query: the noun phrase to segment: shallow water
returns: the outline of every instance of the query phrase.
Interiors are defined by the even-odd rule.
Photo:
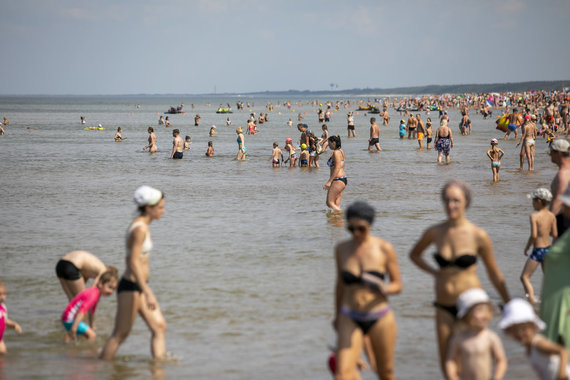
[[[298,111],[307,112],[305,122],[320,132],[314,106],[277,107],[255,137],[246,135],[247,162],[232,161],[237,151],[235,126],[247,124],[248,109],[230,114],[235,127],[225,128],[226,115],[215,115],[218,103],[234,105],[237,98],[95,97],[0,97],[0,114],[11,121],[0,141],[1,182],[0,235],[0,278],[7,283],[9,316],[20,323],[25,333],[19,337],[11,330],[4,335],[10,353],[0,361],[0,378],[75,378],[79,373],[88,378],[185,378],[264,379],[269,378],[330,379],[326,364],[332,331],[334,272],[333,245],[349,236],[335,218],[328,217],[322,185],[328,180],[327,153],[321,169],[273,169],[269,161],[273,140],[282,144],[288,136],[298,140],[297,128],[285,125],[290,117],[296,125]],[[398,254],[405,290],[390,300],[399,324],[395,373],[401,378],[439,379],[432,306],[433,292],[431,279],[412,264],[406,255],[427,226],[445,218],[438,195],[442,184],[449,178],[465,179],[473,188],[474,199],[468,217],[486,229],[492,238],[498,263],[504,273],[512,296],[524,294],[518,278],[526,258],[521,254],[529,234],[528,215],[533,209],[526,195],[538,186],[548,187],[555,171],[542,140],[538,142],[535,173],[520,172],[514,140],[499,143],[506,154],[502,161],[501,182],[494,185],[486,152],[490,138],[503,136],[494,129],[494,120],[472,115],[473,135],[463,138],[457,131],[458,113],[450,111],[455,143],[450,166],[437,166],[435,151],[417,151],[417,141],[397,138],[398,113],[391,111],[391,125],[381,128],[381,154],[367,153],[368,119],[361,111],[356,117],[357,138],[346,140],[346,109],[335,113],[328,130],[342,136],[349,182],[342,201],[343,208],[355,200],[367,200],[376,207],[378,217],[372,232],[392,242]],[[136,213],[131,194],[141,184],[153,185],[166,193],[166,214],[152,225],[154,248],[152,253],[150,282],[168,322],[167,349],[175,359],[163,364],[153,363],[149,358],[149,332],[140,318],[112,363],[94,359],[113,326],[116,297],[101,300],[97,314],[98,336],[96,344],[64,345],[59,317],[67,302],[53,270],[58,258],[70,250],[83,249],[98,255],[105,263],[124,269],[124,237],[127,226]],[[182,101],[187,114],[170,116],[173,127],[192,137],[191,151],[180,161],[168,160],[172,142],[171,129],[156,125],[159,114]],[[527,378],[529,368],[518,345],[504,338],[510,360],[507,378]],[[153,156],[141,150],[146,144],[148,125],[154,126],[160,151]],[[252,110],[265,113],[265,103],[288,99],[242,98],[256,103]],[[87,116],[87,125],[104,124],[106,131],[84,131],[78,116]],[[480,265],[482,284],[495,300],[499,298]],[[208,139],[213,141],[217,156],[210,158],[204,156]],[[112,142],[117,125],[128,139],[121,143]],[[542,274],[538,270],[531,280],[539,293]],[[211,124],[217,125],[218,135],[209,139],[207,132]],[[199,128],[192,125],[195,112],[203,116]],[[362,374],[364,379],[375,378],[369,371]]]

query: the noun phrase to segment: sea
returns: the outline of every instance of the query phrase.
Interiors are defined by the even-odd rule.
[[[8,316],[23,326],[21,336],[8,329],[3,337],[9,352],[0,359],[0,379],[332,379],[326,363],[335,339],[332,327],[335,279],[334,245],[350,237],[340,215],[331,215],[326,207],[323,186],[328,179],[327,152],[320,159],[321,168],[273,168],[270,159],[274,140],[283,148],[286,137],[298,142],[297,115],[318,135],[322,134],[316,111],[327,101],[366,101],[374,97],[334,96],[215,96],[0,96],[0,116],[10,120],[0,140],[0,279],[6,283]],[[374,205],[377,217],[371,232],[394,244],[403,278],[403,292],[389,298],[398,323],[395,372],[399,379],[440,379],[434,326],[433,279],[413,265],[407,254],[426,228],[445,219],[439,191],[448,179],[463,179],[471,185],[474,198],[466,216],[490,234],[495,255],[512,296],[525,296],[519,277],[526,259],[522,252],[530,232],[528,215],[534,210],[527,194],[538,187],[549,187],[556,170],[542,138],[537,141],[535,171],[519,170],[519,151],[513,138],[503,142],[503,133],[495,129],[495,116],[486,120],[471,110],[473,133],[462,137],[458,131],[459,112],[449,111],[455,143],[449,165],[438,165],[435,150],[418,150],[418,141],[398,138],[399,113],[390,108],[391,124],[381,127],[381,153],[368,153],[369,117],[354,105],[334,111],[328,126],[330,133],[341,136],[348,182],[341,204],[343,208],[360,199]],[[93,343],[64,344],[60,317],[68,301],[54,272],[58,259],[71,250],[86,250],[124,271],[126,229],[137,213],[132,194],[141,184],[156,187],[165,193],[166,213],[151,225],[154,247],[150,259],[150,281],[168,325],[166,340],[169,360],[157,362],[150,358],[150,332],[140,317],[113,361],[99,361],[96,356],[113,328],[117,297],[102,298],[97,309],[97,340]],[[501,335],[510,362],[506,379],[529,379],[531,369],[520,346],[498,331],[498,307],[490,327]],[[275,107],[256,135],[245,135],[247,161],[237,161],[236,126],[246,127],[249,113],[266,113],[268,101]],[[493,183],[490,161],[486,156],[490,138],[498,138],[504,152],[499,183]],[[182,160],[170,160],[173,128],[180,129],[182,137],[191,136],[191,147]],[[477,269],[484,288],[498,305],[500,300],[482,265]],[[157,125],[159,114],[184,103],[184,114],[168,115],[172,126]],[[142,149],[147,143],[149,125],[156,131],[158,152],[152,155]],[[356,137],[347,139],[346,113],[355,111]],[[539,296],[543,276],[539,268],[531,280]],[[219,104],[233,106],[233,114],[216,114]],[[117,144],[113,138],[119,126],[127,139]],[[215,157],[205,157],[208,140],[214,143]],[[361,372],[363,380],[376,378],[370,370]],[[433,246],[423,253],[431,263]],[[245,102],[245,110],[235,110],[237,101]],[[208,136],[211,125],[216,125],[217,136]],[[428,116],[438,125],[438,111]],[[193,126],[196,113],[201,115],[199,126]],[[101,124],[105,130],[83,129]],[[228,115],[233,124],[225,127]],[[291,109],[282,104],[291,100]]]

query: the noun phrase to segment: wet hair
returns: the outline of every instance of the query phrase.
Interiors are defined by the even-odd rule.
[[[469,185],[463,181],[459,180],[449,180],[443,187],[441,191],[441,196],[442,202],[445,198],[445,194],[447,190],[451,187],[457,187],[463,192],[466,202],[466,209],[469,208],[471,201],[472,197],[471,196],[471,190]]]
[[[329,143],[334,142],[335,144],[335,150],[341,148],[341,139],[339,135],[336,136],[332,135],[328,138]]]
[[[328,128],[326,124],[323,124],[322,127],[323,130],[327,130],[328,132]]]
[[[212,141],[208,141],[208,146],[211,147],[213,146],[213,142]]]
[[[118,281],[119,275],[118,270],[116,267],[112,266],[107,266],[105,271],[101,276],[99,280],[100,284],[105,284],[113,280]]]
[[[278,142],[276,141],[273,142],[273,147],[278,147]]]
[[[121,127],[118,127],[117,130],[117,132],[120,132],[121,131]]]
[[[153,127],[150,127],[149,125],[148,130],[150,132],[154,132],[154,131]]]
[[[346,214],[346,219],[347,221],[353,218],[360,219],[367,221],[371,226],[373,222],[375,215],[375,209],[367,203],[362,201],[356,201],[350,205],[347,209]]]
[[[190,136],[186,135],[188,136],[185,136],[186,141],[187,140],[191,139]]]
[[[370,122],[376,122],[376,118],[375,117],[371,117],[370,120]]]
[[[179,134],[180,133],[179,129],[175,129],[171,132],[173,132],[173,134]]]
[[[138,206],[138,211],[141,216],[146,214],[146,207],[153,207],[157,205],[153,205],[153,206],[146,204],[148,205]],[[161,192],[161,200],[165,198],[164,192]],[[158,205],[158,202],[157,203]]]

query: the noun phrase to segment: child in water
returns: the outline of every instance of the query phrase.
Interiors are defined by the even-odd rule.
[[[427,142],[426,149],[431,149],[430,144],[431,144],[433,135],[432,124],[431,118],[428,117],[426,121],[426,132]]]
[[[551,192],[545,188],[538,188],[529,195],[532,200],[533,209],[537,211],[530,215],[531,232],[527,243],[524,250],[524,255],[528,257],[528,251],[532,245],[533,247],[532,253],[527,260],[520,278],[526,293],[529,302],[533,304],[536,303],[533,288],[530,282],[530,278],[539,265],[543,266],[543,261],[550,248],[551,243],[550,237],[556,238],[558,236],[556,218],[554,214],[548,210],[548,206],[552,198]]]
[[[495,138],[490,141],[491,147],[487,152],[487,155],[491,161],[491,165],[493,177],[493,182],[499,182],[499,177],[500,161],[504,154],[504,151],[497,147],[499,141]]]
[[[192,145],[191,138],[191,137],[187,135],[186,137],[185,135],[184,149],[185,151],[189,151],[190,145],[191,143]]]
[[[3,336],[6,326],[15,329],[18,334],[22,334],[22,329],[18,323],[14,321],[9,319],[7,313],[7,309],[4,303],[6,296],[6,287],[4,282],[0,281],[0,355],[4,355],[7,351],[6,346],[3,340]]]
[[[403,139],[405,137],[406,133],[406,125],[405,120],[402,119],[399,126],[399,133],[400,139]]]
[[[300,167],[307,167],[310,156],[308,151],[307,150],[307,145],[303,143],[304,144],[301,144],[300,163],[299,162]]]
[[[212,141],[208,141],[208,146],[207,150],[205,154],[208,157],[212,157],[214,154],[213,142]]]
[[[231,120],[230,121],[230,117],[227,117],[226,124],[225,122],[226,127],[228,127],[232,125],[233,124]]]
[[[291,118],[290,117],[287,123],[288,126],[291,127],[292,127],[293,123]]]
[[[286,140],[286,144],[284,148],[289,154],[289,157],[283,162],[285,163],[289,162],[290,166],[290,168],[297,166],[296,165],[297,156],[295,152],[295,148],[292,143],[292,139],[291,138],[287,138]]]
[[[525,347],[529,362],[540,380],[563,379],[568,379],[570,375],[570,366],[568,363],[568,351],[562,346],[549,340],[538,332],[547,326],[535,313],[531,305],[523,299],[515,298],[508,302],[504,308],[503,317],[499,323],[499,327],[504,330],[507,334],[520,343]]]
[[[216,135],[216,129],[215,125],[212,125],[209,132],[209,136],[212,137]]]
[[[507,359],[500,339],[497,334],[487,328],[493,316],[492,307],[488,296],[482,289],[474,288],[461,293],[457,300],[458,318],[464,327],[452,336],[447,354],[445,365],[445,372],[449,380],[468,379],[503,379],[507,369]],[[492,374],[493,358],[495,362],[494,374]]]
[[[66,343],[72,340],[76,340],[78,335],[83,335],[88,341],[92,341],[96,338],[95,329],[95,323],[94,314],[101,295],[106,296],[112,295],[118,285],[118,271],[116,267],[109,266],[107,270],[103,273],[95,286],[85,289],[74,298],[67,306],[62,315],[61,320],[63,325],[67,331],[65,338]],[[89,326],[83,320],[88,311],[89,313]]]
[[[277,140],[273,144],[273,149],[271,158],[273,167],[280,167],[280,163],[283,162],[283,155],[281,150],[279,149]]]

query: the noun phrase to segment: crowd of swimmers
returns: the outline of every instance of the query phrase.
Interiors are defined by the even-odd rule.
[[[566,379],[570,373],[567,350],[570,345],[567,316],[552,317],[567,299],[566,295],[548,285],[549,271],[569,270],[549,263],[559,258],[570,244],[570,188],[570,142],[564,137],[568,131],[568,96],[538,92],[522,96],[489,97],[484,95],[444,98],[423,98],[397,103],[406,107],[401,111],[400,136],[418,140],[419,149],[423,149],[423,139],[428,138],[426,148],[430,148],[432,136],[439,163],[449,162],[449,151],[454,145],[446,107],[455,106],[461,111],[460,130],[464,136],[472,133],[468,109],[477,108],[486,117],[502,103],[516,134],[521,128],[521,169],[524,157],[528,159],[529,171],[534,169],[534,148],[538,135],[550,140],[550,159],[559,168],[550,188],[538,188],[531,195],[533,212],[530,216],[530,234],[522,254],[528,256],[520,277],[527,298],[511,298],[495,258],[488,232],[466,219],[466,213],[472,199],[469,185],[460,181],[450,181],[442,188],[441,197],[446,215],[445,220],[426,229],[411,249],[408,256],[417,267],[433,277],[435,284],[435,329],[442,375],[449,379],[487,378],[502,379],[507,369],[507,360],[500,337],[488,327],[494,312],[494,308],[478,277],[477,263],[481,261],[504,306],[499,328],[524,346],[533,368],[540,379]],[[333,326],[337,333],[337,341],[330,362],[336,379],[357,379],[362,348],[370,358],[372,368],[381,379],[393,379],[397,330],[396,318],[388,302],[388,296],[400,293],[403,288],[396,252],[390,242],[372,235],[370,231],[375,215],[375,208],[364,202],[355,202],[345,212],[347,228],[353,237],[335,246],[337,275]],[[120,277],[116,267],[104,265],[96,256],[84,251],[72,251],[56,263],[56,272],[68,303],[61,316],[65,341],[76,340],[79,336],[91,341],[95,338],[95,311],[100,298],[117,292],[118,301],[114,327],[100,354],[101,359],[111,359],[129,334],[138,313],[151,331],[151,352],[154,359],[166,356],[165,336],[166,322],[155,295],[147,283],[150,273],[149,257],[152,249],[150,225],[164,214],[165,199],[162,191],[143,185],[133,194],[138,213],[129,226],[126,241],[126,269]],[[341,212],[341,198],[348,181],[340,136],[330,135],[326,124],[321,126],[322,134],[318,138],[305,123],[298,123],[300,153],[290,137],[286,140],[282,151],[274,141],[271,157],[272,166],[319,167],[319,155],[330,149],[331,155],[327,162],[331,174],[323,187],[327,191],[326,205],[335,212]],[[0,281],[0,353],[7,352],[2,333],[7,326],[21,332],[20,325],[7,317],[5,284]],[[539,265],[545,272],[541,316],[548,317],[546,323],[534,313],[539,301],[529,280]],[[505,154],[494,137],[487,152],[495,182],[499,180],[500,161]],[[192,143],[189,136],[182,140],[179,129],[174,129],[171,159],[180,159]],[[369,151],[381,151],[379,142],[380,130],[375,117],[370,117]],[[439,126],[433,135],[430,115],[424,122],[419,114],[410,114],[411,106],[427,112],[435,110],[440,112]],[[245,160],[247,152],[243,128],[236,128],[237,160]],[[153,127],[148,127],[148,144],[143,148],[153,153],[158,151]],[[348,138],[356,136],[353,111],[347,113]],[[435,267],[423,257],[429,246],[436,246]],[[327,103],[327,111],[317,114],[325,121],[330,108],[340,109],[346,102]],[[119,127],[114,141],[125,140]],[[523,112],[507,109],[512,104],[523,108]],[[206,155],[215,154],[211,140]],[[385,124],[389,116],[384,108],[381,117]],[[542,119],[544,123],[539,134],[537,125]],[[210,128],[210,136],[215,135],[215,128]],[[265,114],[261,123],[269,121]],[[91,287],[85,285],[92,278]],[[283,103],[290,109],[292,103]]]

